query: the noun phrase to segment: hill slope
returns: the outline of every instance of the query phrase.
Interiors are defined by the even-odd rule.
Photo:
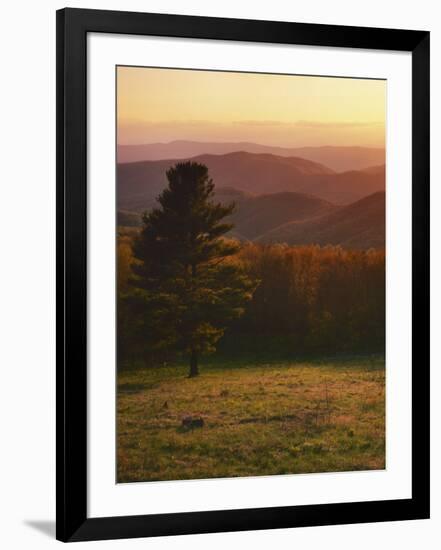
[[[295,221],[302,221],[333,212],[337,207],[329,202],[310,195],[292,192],[277,193],[246,198],[241,201],[235,201],[237,206],[232,218],[234,225],[234,232],[246,239],[253,240],[288,222]],[[218,198],[222,200],[223,196]]]
[[[385,192],[377,192],[354,203],[340,208],[329,214],[305,221],[292,221],[275,228],[259,238],[260,242],[272,243],[277,242],[285,242],[292,245],[311,244],[328,245],[326,244],[339,245],[350,248],[381,248],[385,246]]]

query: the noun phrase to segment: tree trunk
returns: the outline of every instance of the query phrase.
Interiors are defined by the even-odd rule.
[[[198,355],[196,351],[192,349],[190,357],[190,369],[189,376],[190,378],[195,377],[199,375],[198,362]]]

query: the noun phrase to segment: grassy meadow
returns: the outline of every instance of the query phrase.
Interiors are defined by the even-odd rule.
[[[385,469],[385,381],[384,358],[379,356],[339,360],[303,361],[282,360],[269,362],[241,359],[234,362],[217,358],[207,359],[201,365],[201,376],[188,379],[188,366],[184,364],[144,370],[123,370],[118,373],[117,408],[117,482],[169,480]],[[203,427],[189,427],[182,424],[185,417],[203,418]]]

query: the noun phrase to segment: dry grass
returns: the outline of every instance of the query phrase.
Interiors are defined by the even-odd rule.
[[[202,367],[202,374],[196,379],[187,379],[187,367],[179,366],[120,373],[118,383],[118,482],[188,479],[381,469],[385,468],[385,375],[383,359],[370,358],[343,362],[305,363],[282,362],[265,364],[214,363]],[[205,426],[192,430],[182,428],[182,420],[185,416],[203,417]]]

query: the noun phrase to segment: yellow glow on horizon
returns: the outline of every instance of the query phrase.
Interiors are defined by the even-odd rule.
[[[249,141],[271,145],[289,146],[352,145],[385,147],[386,82],[381,80],[226,72],[132,67],[117,67],[117,105],[118,143],[147,143],[172,141],[180,139],[202,141]]]

